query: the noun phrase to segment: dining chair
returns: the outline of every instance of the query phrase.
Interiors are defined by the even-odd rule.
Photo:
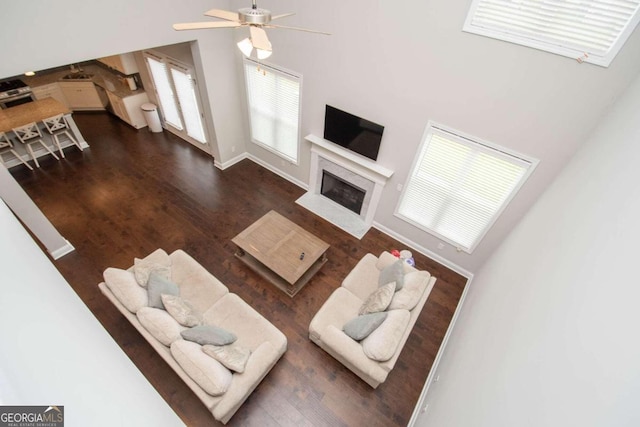
[[[22,126],[11,129],[21,143],[25,145],[32,159],[39,169],[40,165],[35,154],[33,147],[37,145],[43,148],[47,153],[52,155],[57,161],[59,158],[50,147],[46,145],[42,139],[42,134],[35,121]]]
[[[62,157],[65,157],[61,144],[61,137],[65,137],[69,140],[82,151],[84,150],[75,137],[72,135],[72,131],[66,119],[63,114],[58,114],[58,115],[43,119],[42,121],[45,126],[46,130],[52,137]]]
[[[29,163],[23,159],[21,155],[17,152],[15,150],[11,141],[8,136],[4,132],[0,132],[0,163],[6,166],[6,161],[5,163],[4,155],[8,153],[12,154],[15,158],[25,165],[31,170],[34,170]]]

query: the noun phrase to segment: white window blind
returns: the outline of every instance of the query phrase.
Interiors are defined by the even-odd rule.
[[[245,59],[245,73],[250,122],[251,136],[253,141],[280,155],[290,162],[298,163],[299,131],[300,87],[300,77]]]
[[[604,66],[608,66],[634,29],[640,19],[640,0],[474,0],[469,11],[464,27],[465,31],[483,35],[524,45]]]
[[[196,96],[195,91],[195,82],[190,72],[174,64],[170,64],[171,73],[175,87],[178,100],[188,135],[201,143],[206,143],[206,139]]]
[[[401,218],[439,237],[466,252],[471,253],[527,177],[533,162],[510,154],[483,143],[475,142],[438,126],[428,124],[418,157],[415,162],[403,192],[396,214]]]
[[[183,124],[179,113],[175,95],[167,72],[167,68],[164,62],[146,54],[145,56],[154,82],[166,123],[179,130],[183,130]]]

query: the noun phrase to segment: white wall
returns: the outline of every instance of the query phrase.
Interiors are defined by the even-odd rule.
[[[467,33],[461,31],[470,1],[431,0],[398,2],[362,0],[329,0],[321,2],[306,0],[264,0],[258,3],[275,14],[293,11],[297,14],[281,21],[283,25],[299,26],[331,32],[330,36],[274,29],[268,31],[275,50],[269,62],[303,74],[302,136],[308,133],[322,134],[326,102],[386,126],[378,163],[396,171],[383,195],[375,222],[399,235],[410,237],[418,246],[433,251],[474,273],[561,169],[613,101],[640,71],[640,30],[636,30],[609,69],[577,62],[571,59]],[[213,117],[207,119],[214,124],[217,144],[213,151],[219,164],[228,162],[246,150],[300,182],[308,182],[310,153],[308,143],[303,141],[300,165],[289,165],[246,140],[248,135],[240,54],[234,42],[246,36],[246,29],[175,32],[171,23],[204,20],[203,12],[211,8],[234,9],[249,6],[249,1],[196,0],[181,2],[174,0],[101,1],[97,0],[5,0],[2,4],[3,23],[0,27],[0,45],[5,61],[0,62],[0,77],[13,76],[29,69],[42,69],[101,56],[194,40],[198,41],[204,78]],[[472,255],[457,252],[450,244],[438,251],[439,240],[392,216],[400,195],[395,187],[405,182],[428,120],[432,120],[540,159],[537,170]]]
[[[0,266],[2,273],[0,308],[0,335],[2,342],[0,354],[0,405],[64,405],[66,426],[173,426],[184,425],[177,416],[91,313],[4,204],[0,201]],[[95,282],[86,286],[98,286]]]
[[[446,427],[461,426],[640,426],[640,362],[640,341],[638,337],[640,288],[637,278],[638,253],[637,244],[640,238],[640,194],[637,190],[640,175],[640,76],[628,89],[586,144],[474,278],[466,301],[439,368],[440,382],[434,383],[426,400],[430,404],[427,414],[419,417],[416,425]]]

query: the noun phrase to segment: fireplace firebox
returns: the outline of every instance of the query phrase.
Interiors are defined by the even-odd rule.
[[[359,215],[360,215],[362,208],[366,192],[362,189],[348,182],[325,170],[323,170],[321,189],[321,194],[326,197],[343,206]]]

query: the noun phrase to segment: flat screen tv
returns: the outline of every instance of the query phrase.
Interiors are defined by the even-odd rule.
[[[378,155],[384,127],[380,125],[356,116],[326,104],[324,131],[324,139],[330,141],[361,155],[376,161]]]

